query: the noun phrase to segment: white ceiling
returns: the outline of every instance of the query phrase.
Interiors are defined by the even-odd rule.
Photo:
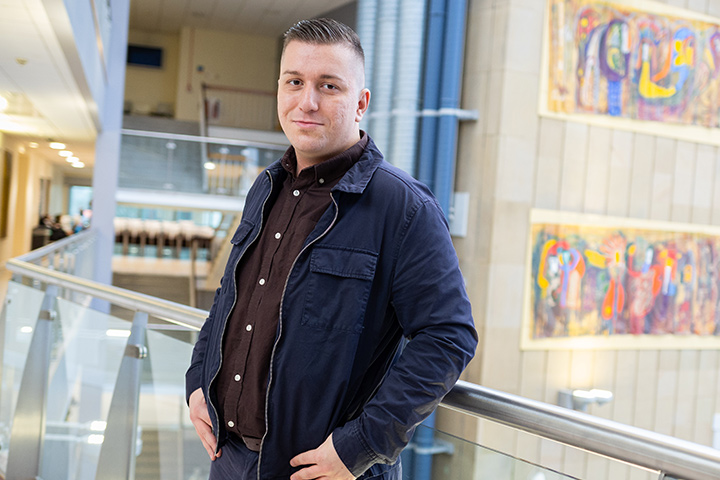
[[[45,146],[50,139],[63,142],[73,151],[82,155],[80,159],[90,167],[96,129],[92,115],[92,106],[88,105],[73,76],[73,71],[60,46],[73,38],[59,38],[68,32],[58,32],[57,23],[66,19],[49,18],[48,11],[64,11],[63,0],[0,0],[0,96],[8,101],[8,107],[0,113],[0,132],[39,143],[42,155],[63,165],[65,161]],[[212,0],[131,0],[130,29],[150,31],[177,32],[184,26],[279,36],[298,19],[315,17],[349,4],[352,0]]]
[[[182,26],[201,28],[209,28],[246,33],[279,36],[290,26],[301,19],[316,17],[348,4],[354,0],[178,0],[133,0],[131,4],[130,21],[131,29],[168,32],[178,32]]]

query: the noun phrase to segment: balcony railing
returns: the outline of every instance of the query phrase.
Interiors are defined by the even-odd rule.
[[[259,142],[201,136],[124,129],[122,133],[121,156],[119,179],[119,201],[124,201],[124,196],[150,191],[162,191],[166,201],[174,195],[195,195],[194,202],[204,202],[217,203],[217,199],[209,200],[206,194],[242,198],[261,170],[282,155],[287,147],[282,145]],[[139,203],[131,197],[127,203]],[[237,208],[225,208],[232,211]]]
[[[184,370],[189,361],[195,334],[204,321],[207,312],[88,280],[87,249],[92,246],[92,230],[7,262],[13,276],[2,313],[2,388],[0,392],[0,470],[9,478],[74,479],[206,479],[210,462],[190,423],[184,397]],[[658,478],[720,479],[720,452],[703,446],[460,381],[444,400],[441,406],[531,433],[556,442],[655,471]],[[434,454],[443,455],[442,470],[423,472],[422,460],[407,466],[414,479],[558,479],[571,477],[436,431],[433,443],[411,445],[417,461]]]

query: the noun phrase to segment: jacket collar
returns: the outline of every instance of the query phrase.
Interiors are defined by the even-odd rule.
[[[360,158],[347,172],[335,186],[331,191],[338,191],[357,194],[362,194],[367,186],[374,173],[383,160],[383,156],[373,141],[370,137],[368,143]],[[281,163],[282,159],[278,159],[266,168],[276,185],[283,181],[288,173],[283,167]]]

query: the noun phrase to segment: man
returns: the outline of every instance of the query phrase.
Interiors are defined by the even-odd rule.
[[[200,333],[186,377],[191,419],[212,461],[210,479],[400,479],[400,468],[396,461],[418,423],[428,416],[454,383],[474,353],[477,339],[462,279],[443,215],[427,188],[385,162],[369,136],[358,129],[371,95],[364,87],[364,57],[357,34],[343,24],[327,19],[300,21],[285,34],[278,86],[278,116],[291,145],[285,155],[262,173],[248,193],[242,220],[232,239],[233,248],[210,314]],[[410,339],[401,350],[401,338]]]

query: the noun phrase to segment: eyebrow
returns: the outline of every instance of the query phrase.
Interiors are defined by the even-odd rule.
[[[347,82],[343,78],[335,75],[327,74],[322,74],[319,78],[326,80],[338,80],[342,82]],[[300,72],[292,70],[287,70],[282,73],[282,75],[301,76],[303,75]]]

